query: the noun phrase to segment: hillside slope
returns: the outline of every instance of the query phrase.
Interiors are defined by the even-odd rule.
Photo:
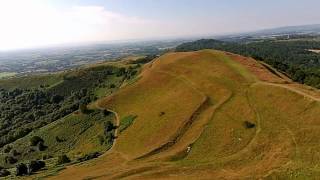
[[[320,145],[319,141],[320,114],[319,91],[300,85],[292,83],[288,78],[266,66],[252,59],[220,51],[204,50],[203,51],[179,53],[169,53],[145,65],[138,81],[121,89],[114,94],[99,101],[99,106],[117,112],[121,120],[120,124],[126,124],[126,128],[118,134],[117,140],[112,149],[99,159],[91,161],[83,165],[71,166],[50,178],[55,179],[116,179],[120,178],[137,179],[153,179],[157,178],[174,179],[239,179],[258,178],[269,179],[279,178],[286,179],[300,179],[311,178],[319,176]],[[131,115],[136,118],[127,121]]]

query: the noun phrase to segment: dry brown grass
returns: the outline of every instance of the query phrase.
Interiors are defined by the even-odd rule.
[[[319,95],[317,91],[311,91],[296,87],[283,75],[251,59],[223,52],[206,50],[197,52],[181,53],[169,53],[148,64],[144,68],[139,81],[123,88],[118,92],[100,102],[100,106],[116,110],[121,117],[129,115],[138,115],[132,126],[118,136],[116,147],[109,154],[88,164],[70,167],[60,173],[55,179],[82,179],[86,177],[91,177],[95,179],[116,179],[120,178],[135,179],[203,179],[256,179],[277,176],[287,179],[293,176],[295,172],[302,178],[313,177],[318,168],[320,159],[319,149],[320,105],[313,95]],[[250,121],[257,126],[252,129],[248,129],[243,126],[243,121]],[[165,112],[165,116],[159,116],[159,112]],[[298,172],[299,168],[304,170]],[[142,156],[145,158],[136,159]]]

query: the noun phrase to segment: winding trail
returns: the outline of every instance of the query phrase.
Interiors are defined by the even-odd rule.
[[[309,98],[316,101],[320,101],[320,98],[315,97],[311,95],[301,91],[295,88],[287,86],[288,85],[283,84],[279,84],[267,82],[256,82],[258,83],[254,83],[253,85],[257,84],[258,86],[258,84],[271,86],[280,87],[296,93],[308,98]]]

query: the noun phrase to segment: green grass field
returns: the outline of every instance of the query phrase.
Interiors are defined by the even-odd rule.
[[[0,75],[0,79],[5,78],[12,77],[16,75],[16,73],[10,72],[1,72]]]
[[[57,74],[53,74],[37,75],[27,76],[1,80],[1,77],[0,80],[0,88],[9,89],[19,88],[23,89],[30,88],[37,88],[41,86],[42,85],[48,86],[52,86],[61,82],[62,82],[62,75],[58,73]]]
[[[122,118],[120,122],[120,126],[119,129],[120,133],[125,130],[130,126],[131,126],[134,121],[137,117],[138,116],[130,115],[128,116],[126,116]]]
[[[73,114],[46,126],[36,131],[35,131],[23,138],[9,145],[14,149],[21,154],[17,156],[20,162],[29,162],[30,159],[36,160],[37,159],[43,159],[43,156],[52,157],[45,161],[49,170],[46,174],[50,174],[57,169],[61,169],[62,167],[56,165],[58,155],[59,156],[65,154],[74,162],[79,158],[87,154],[97,152],[103,153],[109,149],[113,145],[105,141],[102,144],[100,138],[105,136],[104,133],[104,123],[108,121],[114,122],[114,117],[112,113],[106,117],[98,110],[87,115],[77,114]],[[30,139],[35,136],[40,136],[44,141],[45,146],[47,146],[46,150],[40,151],[35,147],[30,146]],[[0,156],[0,160],[4,162],[4,156]],[[15,174],[15,170],[14,168],[10,170]],[[35,150],[30,151],[31,149]]]

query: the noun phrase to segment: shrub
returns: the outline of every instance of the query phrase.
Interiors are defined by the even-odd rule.
[[[112,89],[117,87],[116,86],[115,84],[114,84],[112,84],[108,87]]]
[[[44,143],[44,141],[41,137],[37,136],[33,136],[30,140],[30,144],[31,146],[35,146],[40,142]]]
[[[57,165],[58,164],[59,165],[71,162],[71,161],[67,155],[62,155],[58,157]]]
[[[17,165],[16,168],[16,175],[19,176],[28,175],[28,168],[25,164],[21,163]]]
[[[10,175],[11,173],[7,170],[2,168],[2,170],[0,167],[0,177],[5,177]]]
[[[165,115],[165,112],[160,112],[159,115],[161,117]]]
[[[113,133],[109,133],[105,135],[107,136],[105,138],[107,143],[112,144],[112,143],[115,138],[115,137]]]
[[[114,129],[114,126],[112,122],[108,121],[105,123],[105,134],[106,134]]]
[[[11,151],[12,147],[8,145],[6,146],[5,146],[3,151],[5,152],[3,153],[9,153]]]
[[[36,160],[38,161],[31,161],[28,165],[28,174],[30,174],[39,170],[45,167],[45,165],[46,165],[44,161],[40,161]]]
[[[80,104],[79,107],[79,109],[82,114],[86,114],[88,112],[87,105],[85,104]]]
[[[55,138],[58,143],[64,142],[66,140],[59,138],[57,135]]]
[[[108,116],[112,113],[111,112],[105,109],[103,110],[102,111],[103,116]]]
[[[100,146],[101,144],[102,146],[105,142],[105,138],[103,136],[99,135],[98,138]]]
[[[22,154],[17,151],[18,150],[12,149],[10,153],[12,156],[20,156],[18,155]]]
[[[245,121],[244,124],[245,128],[250,129],[255,128],[256,125],[255,124],[248,121]]]
[[[124,67],[120,68],[116,74],[117,77],[123,76],[126,72],[126,68],[122,68]]]
[[[61,101],[65,98],[63,96],[57,95],[53,95],[51,98],[51,102],[56,103],[62,102]]]
[[[8,164],[15,164],[18,160],[15,158],[11,156],[6,156],[5,159],[5,163]]]
[[[47,145],[46,147],[42,141],[40,141],[37,145],[38,151],[43,151],[47,149]]]
[[[98,152],[92,152],[94,153],[87,154],[80,158],[78,158],[78,161],[81,162],[86,161],[97,158],[102,154]]]
[[[31,148],[33,147],[30,147],[27,152],[28,153],[36,152],[35,151],[35,149]]]
[[[42,160],[45,160],[53,158],[51,155],[46,154],[42,156]]]

